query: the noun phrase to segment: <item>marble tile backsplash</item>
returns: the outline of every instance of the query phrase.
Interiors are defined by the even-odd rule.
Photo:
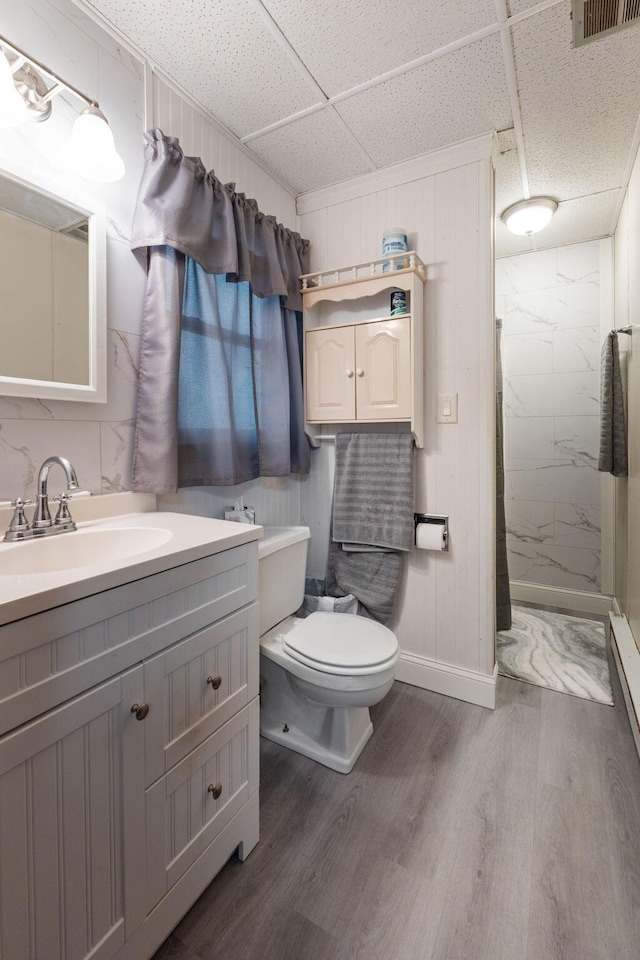
[[[600,592],[600,476],[597,470],[599,430],[600,304],[600,244],[596,241],[498,260],[496,266],[496,309],[503,322],[502,347],[504,384],[505,446],[505,488],[510,579],[593,592]]]

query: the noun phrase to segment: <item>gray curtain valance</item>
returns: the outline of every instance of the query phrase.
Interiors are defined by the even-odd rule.
[[[185,156],[177,139],[165,136],[160,130],[154,129],[145,134],[145,166],[138,194],[132,232],[132,249],[166,245],[178,250],[199,264],[207,273],[226,274],[228,280],[249,281],[253,293],[259,297],[278,295],[284,297],[283,306],[296,311],[302,311],[299,276],[309,272],[309,242],[277,222],[275,218],[261,213],[255,200],[235,191],[235,183],[222,184],[212,172],[207,172],[200,158]]]

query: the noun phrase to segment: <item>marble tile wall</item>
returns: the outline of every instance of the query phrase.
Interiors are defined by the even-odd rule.
[[[599,431],[600,302],[601,250],[599,240],[497,260],[496,267],[496,312],[503,322],[502,351],[503,360],[505,435],[505,489],[510,577],[515,580],[593,592],[600,592],[600,476],[597,470]]]

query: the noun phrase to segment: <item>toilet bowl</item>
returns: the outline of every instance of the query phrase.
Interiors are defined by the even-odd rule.
[[[309,530],[304,527],[265,529],[265,535],[259,546],[261,734],[342,773],[349,773],[373,730],[368,708],[385,697],[393,682],[399,651],[396,635],[376,621],[347,614],[317,612],[302,620],[290,615],[302,605]]]

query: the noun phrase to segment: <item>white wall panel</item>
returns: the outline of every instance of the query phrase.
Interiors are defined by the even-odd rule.
[[[300,216],[300,230],[311,239],[313,266],[320,269],[380,256],[382,234],[389,226],[402,226],[429,270],[425,293],[425,371],[426,447],[416,452],[416,509],[450,515],[452,548],[448,554],[413,551],[406,560],[394,624],[404,653],[490,675],[494,670],[493,485],[494,467],[493,278],[491,171],[488,159],[348,199],[331,203]],[[310,574],[323,577],[328,542],[334,451],[323,445],[313,456],[312,475],[302,483],[302,521],[311,527]],[[437,392],[459,392],[459,424],[436,425]]]

